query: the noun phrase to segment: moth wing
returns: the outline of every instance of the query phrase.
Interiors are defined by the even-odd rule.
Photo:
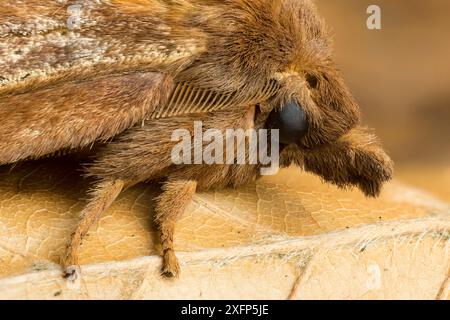
[[[68,82],[104,76],[142,71],[159,72],[173,76],[195,60],[205,49],[205,36],[201,30],[194,31],[188,26],[179,26],[184,14],[191,12],[184,7],[188,2],[181,5],[167,1],[135,1],[115,0],[106,2],[102,1],[49,1],[42,5],[34,0],[26,0],[19,2],[12,0],[1,0],[0,8],[0,97],[22,93]]]
[[[172,82],[178,73],[193,62],[204,51],[206,38],[202,32],[179,23],[190,11],[180,4],[159,1],[149,2],[112,1],[110,6],[91,1],[74,6],[51,1],[45,6],[37,6],[35,1],[18,2],[7,0],[0,4],[0,92],[0,117],[3,121],[0,127],[0,164],[9,163],[28,158],[37,158],[65,148],[69,149],[86,146],[98,140],[107,140],[146,119],[153,119],[220,110],[232,105],[253,103],[267,95],[273,88],[273,84],[244,96],[239,92],[216,92],[210,89],[196,87],[184,82]]]
[[[98,140],[103,141],[109,139],[149,117],[159,105],[165,104],[172,87],[171,77],[158,73],[148,72],[125,75],[110,76],[78,82],[70,82],[48,88],[16,95],[12,95],[0,98],[0,118],[2,122],[0,129],[0,164],[9,163],[28,158],[37,158],[57,151],[61,149],[72,149],[86,146]]]
[[[153,111],[165,102],[171,91],[173,76],[194,60],[205,48],[205,37],[192,31],[190,27],[174,27],[184,20],[182,14],[188,14],[183,5],[160,1],[143,1],[139,2],[115,0],[107,3],[92,1],[70,2],[51,1],[42,6],[31,0],[21,1],[6,0],[0,2],[0,114],[2,121],[0,128],[0,164],[13,162],[27,158],[37,158],[64,148],[76,148],[85,146],[97,140],[106,140],[151,116]]]

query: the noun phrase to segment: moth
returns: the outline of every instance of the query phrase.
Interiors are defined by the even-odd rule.
[[[356,186],[367,196],[377,197],[382,186],[393,175],[393,164],[375,135],[361,124],[360,109],[344,82],[333,60],[330,32],[311,0],[143,0],[47,1],[27,0],[20,2],[4,0],[0,7],[0,165],[44,157],[62,150],[69,152],[96,145],[92,160],[85,168],[85,175],[95,178],[90,200],[82,212],[80,221],[72,236],[62,261],[65,276],[72,279],[78,275],[78,251],[90,227],[111,204],[121,192],[141,182],[162,181],[162,191],[156,200],[156,224],[160,233],[163,260],[162,274],[169,277],[177,276],[181,270],[173,248],[175,225],[196,191],[230,187],[237,188],[260,177],[260,164],[173,164],[170,153],[175,143],[171,138],[172,131],[182,128],[192,132],[194,121],[202,121],[204,128],[229,129],[280,129],[280,163],[282,167],[294,165],[320,176],[323,180],[344,188]]]

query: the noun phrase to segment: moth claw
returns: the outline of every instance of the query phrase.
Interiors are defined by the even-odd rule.
[[[357,184],[360,189],[366,196],[371,197],[376,197],[380,194],[383,183],[390,180],[393,174],[393,164],[389,157],[379,149],[377,153],[368,153],[363,155],[358,159],[360,163],[360,168],[364,168],[364,174],[359,174],[356,180]]]
[[[178,260],[173,250],[166,250],[168,251],[164,252],[163,259],[163,265],[161,271],[161,275],[166,278],[178,278],[180,273],[180,268]]]
[[[63,278],[67,279],[68,281],[72,281],[72,282],[76,281],[79,277],[81,272],[80,269],[80,267],[75,265],[73,265],[66,267],[63,274]]]

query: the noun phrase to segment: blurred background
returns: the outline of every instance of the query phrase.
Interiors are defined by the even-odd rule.
[[[396,163],[396,178],[424,189],[445,200],[450,201],[450,6],[450,0],[432,0],[428,1],[416,0],[400,1],[384,0],[376,1],[354,0],[315,0],[333,33],[336,60],[349,86],[362,108],[365,123],[376,130],[384,145]],[[377,4],[381,9],[382,30],[369,30],[365,24],[369,15],[365,12],[371,4]]]

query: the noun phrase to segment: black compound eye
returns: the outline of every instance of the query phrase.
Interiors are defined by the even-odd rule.
[[[297,142],[307,133],[308,128],[308,124],[305,112],[303,110],[296,102],[290,102],[285,105],[279,110],[272,110],[267,120],[267,127],[271,129],[279,129],[279,139],[280,143],[285,144],[289,144]]]

